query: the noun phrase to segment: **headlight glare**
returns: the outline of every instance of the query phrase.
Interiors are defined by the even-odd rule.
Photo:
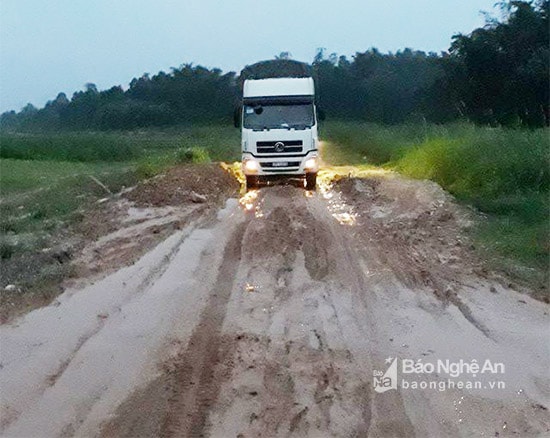
[[[305,161],[304,166],[305,169],[313,169],[317,167],[317,162],[316,158],[310,158]]]
[[[243,162],[243,167],[245,172],[252,173],[257,172],[259,169],[259,164],[256,160],[250,159],[248,159]]]

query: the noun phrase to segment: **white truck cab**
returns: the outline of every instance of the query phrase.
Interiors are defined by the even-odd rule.
[[[299,178],[305,181],[304,187],[309,190],[315,190],[318,167],[318,135],[316,111],[314,100],[314,83],[312,77],[304,78],[286,78],[248,79],[244,81],[241,124],[242,140],[242,168],[246,178],[247,189],[255,188],[261,183],[280,178]]]

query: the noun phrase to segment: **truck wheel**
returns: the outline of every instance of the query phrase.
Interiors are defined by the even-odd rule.
[[[258,177],[253,175],[252,176],[248,175],[246,175],[246,189],[247,191],[257,189],[259,184],[258,183]]]
[[[310,190],[312,191],[316,189],[316,183],[317,173],[306,173],[306,181],[305,188],[306,190]]]

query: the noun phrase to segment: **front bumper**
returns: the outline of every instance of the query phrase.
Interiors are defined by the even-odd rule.
[[[319,159],[317,151],[310,151],[304,156],[269,156],[255,157],[250,153],[245,152],[242,156],[242,170],[245,175],[255,175],[259,176],[276,175],[304,175],[307,173],[317,173],[319,166]]]

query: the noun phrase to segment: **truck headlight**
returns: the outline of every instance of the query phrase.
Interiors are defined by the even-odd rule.
[[[246,159],[248,160],[243,161],[243,168],[246,174],[247,173],[254,173],[258,172],[259,168],[259,164],[256,160],[250,159]]]
[[[311,170],[311,169],[315,169],[317,166],[317,162],[316,158],[310,158],[306,160],[304,164],[304,169]]]

